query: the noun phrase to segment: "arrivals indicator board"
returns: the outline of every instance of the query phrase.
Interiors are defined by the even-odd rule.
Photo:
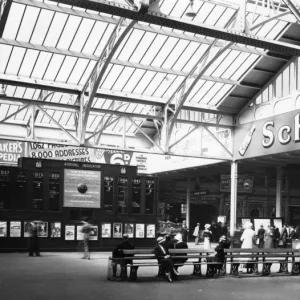
[[[101,171],[94,171],[75,169],[64,169],[64,207],[71,207],[100,208],[100,183]]]

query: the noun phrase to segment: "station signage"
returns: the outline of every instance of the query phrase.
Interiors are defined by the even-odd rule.
[[[235,128],[234,133],[234,159],[239,160],[248,158],[274,154],[287,152],[291,151],[300,150],[300,110],[296,110],[294,111],[259,120],[254,122],[241,125]]]
[[[252,193],[253,191],[254,177],[252,176],[243,175],[239,175],[237,179],[237,192],[244,193]],[[220,187],[220,191],[223,192],[231,192],[231,175],[227,174],[221,174]]]
[[[0,140],[0,163],[13,164],[17,164],[18,160],[18,158],[23,157],[25,154],[25,142],[15,141],[4,140]]]
[[[198,191],[194,191],[193,194],[194,196],[198,196],[207,195],[209,194],[209,190],[202,190]]]

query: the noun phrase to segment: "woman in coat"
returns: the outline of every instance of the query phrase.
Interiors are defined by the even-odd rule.
[[[212,233],[210,230],[211,226],[210,224],[207,224],[203,227],[205,227],[205,231],[204,229],[203,234],[204,242],[203,249],[211,249],[211,245]]]
[[[253,227],[252,223],[248,223],[245,227],[245,229],[241,237],[242,244],[241,247],[243,249],[252,249],[254,244],[255,236],[256,236],[255,231],[251,228]]]

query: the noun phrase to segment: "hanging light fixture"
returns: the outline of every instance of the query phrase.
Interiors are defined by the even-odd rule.
[[[5,87],[4,89],[4,84],[2,84],[1,91],[0,92],[0,96],[6,96]]]
[[[193,3],[194,5],[194,0],[190,0],[190,3],[188,11],[186,12],[186,16],[189,17],[194,18],[196,16],[196,12],[194,10]]]

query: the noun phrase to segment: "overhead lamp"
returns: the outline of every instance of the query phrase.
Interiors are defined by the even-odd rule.
[[[194,18],[196,15],[196,13],[193,6],[194,2],[194,0],[190,0],[190,3],[188,11],[186,12],[186,16],[189,17]]]
[[[0,92],[0,96],[6,96],[6,93],[4,88],[4,84],[2,84],[1,91]]]

